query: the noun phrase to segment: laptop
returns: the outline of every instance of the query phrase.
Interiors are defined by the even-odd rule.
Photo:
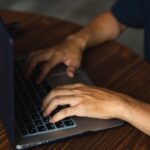
[[[37,66],[32,75],[30,79],[25,79],[22,71],[24,60],[16,58],[15,60],[13,46],[13,41],[3,21],[0,19],[0,118],[5,126],[9,138],[12,144],[15,149],[22,149],[29,148],[43,144],[48,143],[54,142],[56,141],[94,131],[99,131],[110,128],[117,127],[123,124],[123,121],[115,119],[106,120],[78,117],[72,116],[64,119],[54,124],[50,123],[49,122],[50,117],[59,111],[70,106],[60,106],[53,111],[49,117],[43,117],[41,109],[42,100],[51,90],[59,85],[69,84],[74,83],[83,83],[89,85],[93,85],[87,74],[83,69],[79,69],[76,73],[75,78],[67,78],[65,71],[66,69],[64,65],[58,65],[39,86],[35,82],[41,66]]]

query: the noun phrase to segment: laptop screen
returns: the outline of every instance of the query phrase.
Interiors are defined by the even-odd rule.
[[[0,19],[0,118],[3,122],[9,137],[12,143],[13,142],[14,143],[14,114],[13,97],[13,55],[12,44],[12,40],[10,36],[2,19]]]

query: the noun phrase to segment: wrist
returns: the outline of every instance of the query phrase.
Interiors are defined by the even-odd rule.
[[[130,107],[133,107],[133,99],[130,97],[126,95],[121,95],[119,98],[118,102],[116,103],[116,107],[114,113],[114,118],[116,118],[129,122],[130,119],[131,121],[131,112],[132,108]]]
[[[88,39],[87,36],[79,32],[78,33],[68,36],[66,40],[71,42],[75,44],[75,46],[77,46],[80,50],[81,48],[82,52],[84,51],[87,46]]]

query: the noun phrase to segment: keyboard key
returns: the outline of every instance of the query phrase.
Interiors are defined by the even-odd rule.
[[[27,125],[27,128],[30,134],[31,131],[32,132],[36,132],[36,130],[34,126],[33,125],[29,125],[28,127]]]
[[[38,113],[36,109],[29,109],[29,111],[28,109],[29,113],[33,115],[33,114],[37,114]]]
[[[46,80],[42,82],[43,87],[46,92],[46,93],[52,90],[51,86],[50,85],[47,80]]]
[[[54,130],[55,128],[54,124],[50,123],[47,123],[46,126],[48,130]]]
[[[43,116],[43,112],[44,111],[40,110],[39,113],[42,118]]]
[[[20,115],[21,118],[24,119],[29,119],[30,118],[28,114],[27,113],[26,111],[25,113]]]
[[[36,126],[39,126],[43,124],[41,120],[36,120],[35,122]]]
[[[41,126],[37,127],[39,132],[46,131],[46,128],[44,126]]]
[[[40,119],[39,115],[35,114],[36,115],[32,115],[32,119],[35,120],[39,120]]]
[[[21,133],[23,136],[27,135],[27,131],[26,130],[22,130],[21,128]]]
[[[45,123],[49,123],[50,118],[48,117],[44,117],[43,120]]]
[[[31,119],[27,118],[29,119],[25,119],[23,120],[22,118],[24,125],[32,125],[32,123]]]
[[[37,106],[40,106],[41,108],[42,103],[39,99],[35,99],[37,100],[34,100],[34,104]]]
[[[36,101],[40,101],[40,99],[39,95],[35,94],[31,94],[33,95],[29,95],[31,96],[33,101],[35,102]]]
[[[29,133],[36,133],[37,132],[35,128],[31,128],[30,130],[29,128]]]
[[[39,96],[41,100],[45,97],[47,93],[45,92],[44,91],[42,88],[36,88],[38,96]]]
[[[65,126],[70,127],[70,126],[74,126],[74,124],[72,120],[66,120],[68,121],[64,121]]]
[[[20,127],[21,133],[21,134],[25,136],[26,134],[27,136],[27,131],[23,126],[21,129]]]
[[[41,105],[37,105],[36,107],[39,112],[41,109]]]
[[[63,128],[64,126],[62,122],[60,121],[56,123],[55,124],[57,128]]]

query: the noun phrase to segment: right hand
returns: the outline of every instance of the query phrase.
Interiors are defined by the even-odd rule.
[[[67,67],[67,68],[66,72],[69,77],[74,77],[74,74],[77,68],[78,69],[80,67],[82,55],[82,50],[83,52],[84,47],[82,43],[76,39],[69,38],[65,40],[65,41],[58,45],[54,47],[47,50],[42,50],[36,51],[31,53],[26,63],[25,68],[25,76],[28,77],[32,74],[32,72],[38,63],[43,63],[43,65],[37,81],[37,83],[41,83],[52,68],[61,63],[65,64]]]

